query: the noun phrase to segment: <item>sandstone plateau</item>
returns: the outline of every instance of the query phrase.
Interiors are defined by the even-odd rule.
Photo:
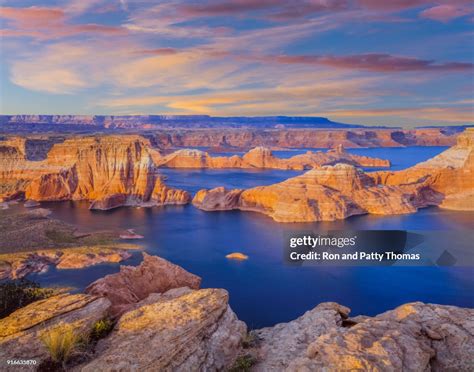
[[[207,211],[236,209],[264,213],[279,222],[296,222],[329,221],[365,213],[387,215],[413,213],[419,208],[434,205],[446,208],[474,210],[474,157],[473,153],[474,143],[474,129],[468,129],[458,137],[457,144],[434,158],[408,169],[396,172],[382,172],[366,173],[348,164],[317,167],[301,175],[270,186],[257,187],[245,190],[227,190],[221,187],[210,190],[200,190],[193,199],[193,204],[200,209]]]
[[[145,256],[145,260],[138,268],[127,268],[114,276],[108,276],[96,282],[89,288],[107,288],[103,293],[89,294],[61,294],[29,304],[0,320],[0,362],[17,358],[35,359],[40,364],[48,359],[48,352],[40,340],[41,336],[65,324],[84,334],[90,332],[94,323],[113,314],[113,304],[122,303],[124,297],[132,300],[115,315],[117,321],[112,331],[79,358],[69,362],[69,369],[77,371],[203,371],[240,370],[238,360],[250,356],[254,362],[249,371],[338,371],[359,370],[382,371],[472,371],[474,364],[474,309],[414,302],[403,305],[374,317],[362,316],[349,318],[350,308],[332,302],[322,303],[293,321],[252,331],[246,336],[246,325],[239,320],[228,304],[228,293],[222,289],[199,289],[199,278],[158,257]],[[122,299],[113,293],[126,294]]]
[[[0,197],[6,200],[22,196],[28,200],[41,201],[74,200],[90,200],[92,209],[109,209],[124,205],[144,205],[149,206],[187,203],[190,198],[187,192],[167,187],[157,172],[153,160],[154,152],[148,140],[139,136],[122,136],[74,137],[53,145],[49,151],[45,160],[39,161],[31,161],[27,159],[24,139],[14,138],[0,142]]]
[[[179,150],[158,160],[158,165],[162,167],[175,168],[211,168],[215,169],[226,168],[235,168],[250,169],[254,168],[269,169],[298,170],[310,169],[317,166],[344,163],[362,167],[389,167],[391,163],[387,160],[355,155],[347,153],[341,144],[335,148],[324,153],[320,151],[316,152],[308,151],[304,154],[294,156],[288,159],[282,159],[274,156],[270,149],[263,147],[257,147],[249,151],[241,157],[237,155],[227,157],[223,156],[213,157],[208,153],[200,150],[191,150],[187,149]]]

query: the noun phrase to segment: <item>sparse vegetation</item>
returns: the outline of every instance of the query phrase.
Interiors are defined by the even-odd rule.
[[[29,304],[35,301],[47,298],[59,293],[61,289],[51,288],[42,288],[38,283],[26,279],[12,280],[0,283],[0,319],[7,316],[16,310]]]
[[[230,372],[248,372],[252,366],[256,364],[257,360],[255,357],[249,354],[245,354],[238,357],[229,371]]]
[[[107,336],[112,330],[114,326],[114,322],[110,319],[109,318],[105,318],[98,321],[93,325],[89,338],[91,342],[95,342]]]
[[[245,349],[255,347],[258,341],[258,337],[253,331],[249,331],[251,332],[246,333],[242,339],[242,347]]]
[[[66,363],[70,360],[74,353],[87,343],[87,339],[82,335],[70,324],[66,324],[62,323],[56,327],[49,330],[42,334],[41,339],[48,351],[52,362],[65,368]]]

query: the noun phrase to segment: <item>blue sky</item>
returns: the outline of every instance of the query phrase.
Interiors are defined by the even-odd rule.
[[[177,114],[244,115],[305,115],[326,116],[342,122],[409,126],[423,124],[457,125],[473,122],[474,15],[472,2],[463,0],[440,1],[420,0],[312,0],[291,2],[280,0],[167,1],[129,0],[114,1],[92,0],[46,1],[0,0],[0,113],[5,114]]]

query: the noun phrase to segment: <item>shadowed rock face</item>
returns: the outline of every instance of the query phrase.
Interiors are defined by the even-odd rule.
[[[139,136],[102,136],[97,137],[82,137],[72,138],[54,145],[44,161],[27,161],[24,151],[24,142],[13,143],[7,142],[2,144],[4,151],[0,152],[2,168],[0,172],[0,196],[6,199],[20,192],[28,199],[40,201],[53,200],[91,200],[93,209],[108,209],[123,205],[147,205],[184,204],[188,202],[190,197],[185,191],[168,188],[157,174],[149,141]]]
[[[399,214],[415,212],[418,208],[430,205],[438,205],[445,208],[469,210],[474,210],[474,130],[468,130],[458,137],[458,144],[432,159],[405,170],[396,172],[383,172],[365,173],[347,164],[319,167],[309,171],[304,174],[273,185],[242,190],[227,190],[220,188],[199,191],[193,200],[195,206],[206,211],[238,209],[263,213],[280,222],[304,222],[342,219],[356,214]]]
[[[308,169],[327,164],[344,163],[356,166],[369,167],[389,167],[391,163],[387,160],[348,154],[342,145],[336,146],[336,148],[325,153],[321,152],[313,152],[309,151],[305,154],[297,155],[287,159],[281,159],[274,156],[270,149],[263,147],[256,147],[245,154],[241,157],[236,155],[228,157],[212,157],[206,152],[198,150],[180,150],[161,158],[158,162],[159,166],[171,168],[233,168],[250,169],[254,168],[269,169],[299,170]]]
[[[179,266],[175,265],[164,259],[143,253],[144,259],[142,263],[137,267],[127,266],[121,266],[119,273],[108,275],[94,282],[86,288],[86,292],[93,295],[105,296],[111,301],[112,305],[111,311],[113,315],[118,315],[129,309],[152,293],[162,293],[174,288],[184,287],[188,287],[192,289],[198,289],[201,282],[201,278],[188,272]]]

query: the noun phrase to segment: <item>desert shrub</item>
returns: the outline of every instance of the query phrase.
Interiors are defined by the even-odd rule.
[[[250,371],[251,367],[256,364],[257,360],[255,357],[249,354],[238,356],[234,363],[232,367],[230,368],[229,372],[246,372]]]
[[[84,343],[85,341],[84,337],[70,324],[62,323],[55,327],[44,332],[41,336],[41,340],[46,347],[49,353],[51,361],[56,364],[64,366],[73,355]]]
[[[16,310],[29,304],[35,301],[47,298],[53,295],[57,294],[58,290],[51,288],[41,288],[38,283],[26,279],[14,280],[5,281],[0,283],[0,319],[7,316]]]
[[[245,349],[251,348],[256,346],[259,340],[257,335],[252,331],[250,331],[243,336],[241,343],[242,343],[242,347]]]
[[[114,322],[110,319],[108,318],[104,318],[94,323],[89,338],[91,342],[95,342],[107,336],[112,330],[114,326]]]

